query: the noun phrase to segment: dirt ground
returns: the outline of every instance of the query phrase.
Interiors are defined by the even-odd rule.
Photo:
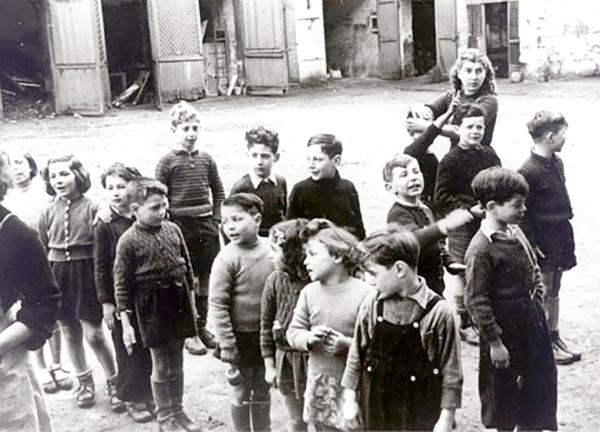
[[[280,132],[282,158],[276,169],[287,177],[289,186],[307,176],[303,154],[306,140],[315,133],[326,132],[337,134],[344,144],[342,175],[355,183],[359,192],[366,227],[369,231],[383,225],[392,198],[384,192],[381,176],[382,163],[410,141],[402,122],[407,108],[433,99],[446,85],[424,85],[413,82],[388,82],[365,80],[343,80],[318,89],[295,89],[285,98],[225,98],[205,100],[195,103],[202,116],[201,144],[217,161],[227,191],[246,170],[244,131],[256,125],[262,125]],[[581,363],[559,368],[559,424],[562,431],[600,431],[598,396],[600,389],[600,324],[600,289],[594,270],[600,256],[600,224],[597,219],[598,204],[593,197],[598,154],[596,128],[600,78],[575,81],[514,84],[499,82],[500,109],[493,144],[506,167],[517,168],[527,155],[531,144],[524,124],[536,109],[550,109],[562,112],[569,121],[568,143],[562,154],[575,213],[574,224],[579,265],[564,276],[562,294],[561,327],[563,334],[584,352]],[[77,155],[91,172],[95,183],[89,196],[101,198],[98,176],[104,167],[117,160],[135,164],[144,174],[151,175],[158,159],[168,148],[171,137],[167,113],[145,107],[112,112],[101,118],[63,118],[0,123],[0,147],[6,148],[24,147],[42,164],[48,156],[69,153]],[[185,355],[186,384],[185,401],[188,412],[212,431],[231,431],[225,367],[211,356],[194,357]],[[67,392],[48,396],[56,430],[61,432],[125,430],[135,432],[158,429],[156,424],[136,425],[125,415],[112,414],[109,408],[101,369],[93,359],[97,386],[97,405],[86,411],[77,408]],[[458,431],[481,431],[477,387],[477,349],[463,345],[462,353],[464,374],[463,407],[457,414]],[[273,392],[273,431],[285,430],[286,412],[278,392]],[[433,148],[441,157],[448,148],[448,142],[440,138]]]

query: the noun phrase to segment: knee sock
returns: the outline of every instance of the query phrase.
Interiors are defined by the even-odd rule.
[[[231,412],[234,429],[237,432],[250,432],[250,404],[245,404],[241,406],[231,404]]]

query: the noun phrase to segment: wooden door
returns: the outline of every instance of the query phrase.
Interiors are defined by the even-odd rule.
[[[153,69],[159,107],[165,102],[177,101],[181,99],[192,100],[199,99],[202,95],[204,87],[204,62],[202,54],[201,23],[199,4],[198,0],[147,0]]]
[[[385,79],[398,79],[402,78],[402,64],[400,40],[399,15],[399,5],[398,0],[377,0],[377,18],[379,49],[379,60],[380,76]]]
[[[457,57],[457,43],[458,39],[457,30],[456,7],[456,0],[435,0],[434,6],[435,10],[436,24],[437,54],[437,62],[443,74],[447,75],[455,62]]]
[[[322,0],[298,1],[286,0],[286,17],[290,15],[290,2],[294,8],[292,12],[292,20],[286,18],[286,29],[288,36],[288,55],[289,75],[292,80],[301,81],[313,77],[326,77],[327,71],[325,41]],[[294,27],[293,39],[289,36],[292,32],[289,28]]]
[[[468,42],[468,48],[477,48],[481,53],[486,53],[485,21],[484,5],[482,4],[467,5],[468,29],[469,27]]]
[[[508,1],[508,49],[509,69],[509,73],[515,70],[520,70],[520,50],[519,27],[519,1]]]
[[[55,107],[55,111],[60,114],[73,112],[88,115],[102,115],[105,110],[105,102],[111,96],[106,94],[108,79],[108,70],[101,65],[106,64],[106,57],[100,0],[48,0],[46,7],[46,21],[49,46],[49,52]]]
[[[286,52],[285,26],[282,0],[240,0],[241,12],[244,67],[247,90],[248,94],[282,94],[287,92],[289,84],[289,76]]]

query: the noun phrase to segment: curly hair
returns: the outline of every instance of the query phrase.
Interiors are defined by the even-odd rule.
[[[169,114],[171,122],[172,127],[175,128],[179,125],[185,122],[195,121],[199,123],[200,121],[199,117],[199,113],[192,105],[185,101],[182,101],[172,107]]]
[[[462,90],[462,83],[459,78],[458,75],[464,63],[468,61],[481,64],[484,67],[486,76],[478,92],[486,94],[496,94],[496,87],[495,72],[492,64],[488,57],[475,48],[469,48],[464,50],[457,59],[450,72],[450,81],[454,90],[458,91]]]
[[[332,222],[326,219],[319,218],[311,220],[301,232],[301,238],[305,244],[310,240],[316,240],[323,244],[331,255],[342,258],[342,262],[349,274],[353,275],[358,268],[358,264],[355,247],[358,242],[357,238],[346,230],[337,226]]]
[[[305,258],[304,244],[301,234],[308,222],[308,219],[298,218],[280,222],[271,227],[269,233],[270,241],[282,248],[283,254],[283,263],[285,272],[289,274],[291,279],[299,281],[307,281],[310,279],[303,262]]]
[[[52,187],[50,183],[49,172],[49,168],[51,164],[59,162],[65,162],[69,164],[68,167],[75,177],[77,190],[82,194],[83,194],[89,190],[91,186],[91,181],[89,172],[85,169],[80,161],[72,155],[66,155],[49,159],[45,167],[41,171],[41,176],[43,179],[46,186],[46,191],[49,195],[54,196],[56,195],[56,191]]]
[[[245,137],[247,144],[248,149],[254,145],[259,144],[263,145],[271,150],[274,154],[278,154],[279,142],[279,138],[278,133],[260,126],[250,130],[246,132]]]
[[[128,166],[120,162],[117,162],[110,165],[101,175],[101,184],[103,188],[106,188],[106,178],[110,176],[120,177],[127,182],[129,182],[137,178],[141,178],[142,176],[140,172],[134,167]]]

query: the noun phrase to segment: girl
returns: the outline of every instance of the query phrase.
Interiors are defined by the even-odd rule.
[[[7,207],[25,223],[28,227],[37,231],[40,218],[48,204],[49,200],[37,178],[38,170],[36,162],[29,153],[20,152],[10,155],[9,164],[13,187],[9,190],[4,201]],[[71,390],[73,381],[68,372],[63,369],[61,362],[61,340],[60,327],[55,325],[53,333],[48,342],[53,362],[49,369],[45,361],[43,347],[35,351],[36,361],[41,371],[42,387],[46,393],[54,393],[60,390]]]
[[[94,227],[94,273],[98,298],[102,305],[104,319],[111,333],[116,352],[116,358],[119,371],[116,382],[116,392],[119,399],[125,401],[127,411],[135,422],[144,423],[152,420],[154,410],[150,380],[152,364],[149,350],[140,344],[135,344],[130,356],[123,342],[123,327],[117,315],[114,289],[113,270],[117,243],[122,234],[133,224],[133,218],[124,194],[127,183],[142,176],[138,170],[120,163],[116,163],[106,168],[101,177],[101,183],[109,199],[109,214],[106,220],[100,219]],[[131,321],[137,338],[141,340],[137,323],[132,317]]]
[[[70,358],[80,382],[75,394],[77,405],[82,408],[92,407],[95,403],[94,384],[92,371],[87,362],[83,345],[83,336],[94,352],[104,371],[106,378],[111,407],[116,412],[124,412],[125,405],[116,397],[116,367],[113,354],[104,335],[102,327],[102,308],[97,297],[94,282],[93,257],[93,224],[97,211],[97,206],[83,194],[91,187],[89,174],[75,157],[69,155],[50,159],[41,173],[46,185],[46,192],[56,198],[44,212],[39,222],[39,235],[48,252],[48,256],[54,276],[63,293],[63,299],[58,319],[64,331]]]
[[[306,379],[306,367],[307,357],[306,353],[292,349],[285,338],[285,334],[289,326],[301,290],[309,281],[309,276],[303,264],[305,257],[302,240],[300,234],[308,221],[304,219],[296,219],[278,223],[270,229],[270,250],[269,257],[272,261],[276,270],[267,279],[262,296],[261,313],[261,350],[265,366],[265,380],[272,385],[279,388],[283,395],[290,419],[290,431],[306,431],[306,424],[302,421],[303,401]]]
[[[294,348],[309,352],[307,379],[305,394],[304,419],[312,430],[340,430],[344,428],[342,408],[343,389],[340,384],[349,347],[352,341],[355,324],[360,305],[371,289],[362,281],[351,276],[356,266],[351,252],[357,241],[355,237],[344,230],[332,225],[329,221],[312,220],[304,231],[306,257],[304,262],[312,282],[301,291],[287,335],[288,343]]]
[[[55,282],[42,246],[36,233],[25,225],[6,208],[0,205],[0,415],[3,430],[22,430],[42,432],[52,432],[49,414],[41,388],[28,360],[27,350],[41,348],[47,338],[51,335],[61,296],[58,287]],[[8,170],[8,160],[5,154],[0,159],[0,202],[3,198],[11,181]]]
[[[452,88],[431,103],[426,105],[416,118],[408,119],[407,123],[422,132],[431,123],[431,119],[436,119],[447,111],[454,98],[460,103],[475,103],[479,105],[484,113],[485,131],[481,144],[485,146],[491,145],[498,109],[498,103],[496,93],[495,73],[492,64],[486,55],[473,48],[469,48],[461,53],[451,70],[450,77]],[[453,148],[458,144],[459,138],[457,127],[461,121],[460,113],[455,113],[451,123],[442,127],[441,134],[450,138]]]

